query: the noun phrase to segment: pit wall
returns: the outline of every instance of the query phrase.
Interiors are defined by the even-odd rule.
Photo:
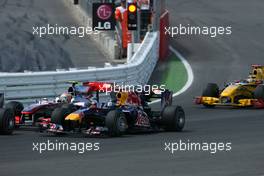
[[[168,57],[169,49],[169,35],[165,35],[166,30],[164,30],[166,29],[164,28],[169,26],[169,13],[166,9],[163,14],[160,18],[160,48],[159,57],[161,61],[163,61]]]

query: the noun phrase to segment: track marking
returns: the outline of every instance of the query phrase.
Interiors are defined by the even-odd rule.
[[[193,82],[194,78],[193,71],[190,64],[188,62],[178,51],[171,46],[169,46],[169,49],[181,60],[185,67],[187,71],[188,79],[185,85],[182,89],[177,92],[173,94],[173,97],[175,97],[183,93],[189,89]]]
[[[173,97],[176,97],[185,92],[189,89],[193,82],[194,78],[193,71],[190,64],[188,62],[178,51],[171,46],[169,46],[170,51],[174,53],[181,61],[185,67],[187,71],[188,79],[183,88],[181,89],[177,92],[173,94]],[[152,104],[160,102],[160,100],[155,100],[148,104]]]

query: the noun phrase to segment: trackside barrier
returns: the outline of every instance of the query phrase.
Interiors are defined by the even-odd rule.
[[[74,80],[75,81],[98,81],[115,82],[120,84],[143,85],[147,83],[153,71],[155,66],[158,59],[159,51],[159,32],[151,32],[146,35],[144,40],[139,48],[132,58],[128,62],[128,63],[115,66],[108,66],[104,68],[93,68],[78,70],[44,72],[11,73],[0,73],[0,92],[3,92],[5,95],[5,99],[10,100],[18,100],[26,102],[32,102],[40,98],[44,97],[49,98],[57,96],[66,90],[68,85],[66,82]]]
[[[169,53],[169,35],[167,35],[166,36],[165,31],[166,33],[165,28],[169,26],[169,12],[166,10],[160,18],[160,51],[159,56],[160,60],[165,60],[167,57]]]

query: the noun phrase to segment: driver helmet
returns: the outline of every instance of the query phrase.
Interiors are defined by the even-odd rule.
[[[98,102],[96,98],[91,98],[90,101],[91,101],[90,108],[97,108],[97,106]]]
[[[96,98],[94,97],[92,98],[91,99],[91,104],[93,105],[97,105],[98,102]]]
[[[48,99],[46,98],[42,98],[40,102],[43,104],[48,103]]]
[[[58,97],[56,97],[55,100],[56,103],[59,103],[60,102],[60,98]]]
[[[72,98],[72,95],[68,93],[64,93],[60,95],[59,100],[60,102],[65,103],[70,103]]]
[[[107,107],[112,107],[114,104],[112,100],[110,99],[107,103]]]

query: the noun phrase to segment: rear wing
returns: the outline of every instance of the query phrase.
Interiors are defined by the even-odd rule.
[[[167,106],[168,106],[172,105],[173,93],[173,92],[167,89],[165,91],[163,90],[157,89],[153,91],[149,94],[144,94],[145,100],[145,101],[150,102],[151,102],[151,99],[161,99],[161,107],[162,109],[166,107]]]
[[[152,91],[149,93],[145,92],[141,93],[144,94],[144,95],[149,97],[150,98],[160,99],[161,98],[170,94],[173,94],[173,92],[167,89],[163,90],[159,89],[156,89]]]
[[[1,109],[4,105],[4,94],[2,93],[0,93],[0,107]]]

